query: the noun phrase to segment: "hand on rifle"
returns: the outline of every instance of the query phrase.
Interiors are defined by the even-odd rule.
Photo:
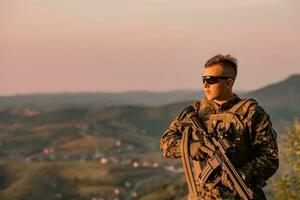
[[[206,146],[204,142],[200,141],[194,141],[190,143],[189,148],[191,158],[197,160],[203,159],[208,156],[210,157],[213,156],[213,150]]]
[[[225,171],[222,171],[221,174],[221,183],[225,186],[232,191],[234,190],[234,185]]]

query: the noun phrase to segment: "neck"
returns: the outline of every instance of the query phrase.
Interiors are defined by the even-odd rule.
[[[225,103],[230,100],[233,96],[233,95],[231,92],[229,95],[219,99],[214,99],[214,102],[218,104],[219,105],[221,105]]]

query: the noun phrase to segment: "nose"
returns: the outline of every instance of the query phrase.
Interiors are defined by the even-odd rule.
[[[203,84],[204,88],[209,88],[209,84],[205,81]]]

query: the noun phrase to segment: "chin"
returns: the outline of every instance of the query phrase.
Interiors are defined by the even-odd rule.
[[[207,99],[210,101],[214,99],[214,97],[210,95],[206,95]]]

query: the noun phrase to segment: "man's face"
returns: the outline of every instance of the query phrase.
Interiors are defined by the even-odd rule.
[[[232,69],[224,67],[221,65],[217,64],[206,68],[204,68],[204,77],[215,77],[213,81],[208,80],[203,83],[203,89],[208,100],[214,100],[221,101],[228,100],[232,95],[232,93],[233,79],[229,79],[223,78],[222,77],[233,77],[234,72]],[[221,77],[221,78],[217,78],[217,77]]]

